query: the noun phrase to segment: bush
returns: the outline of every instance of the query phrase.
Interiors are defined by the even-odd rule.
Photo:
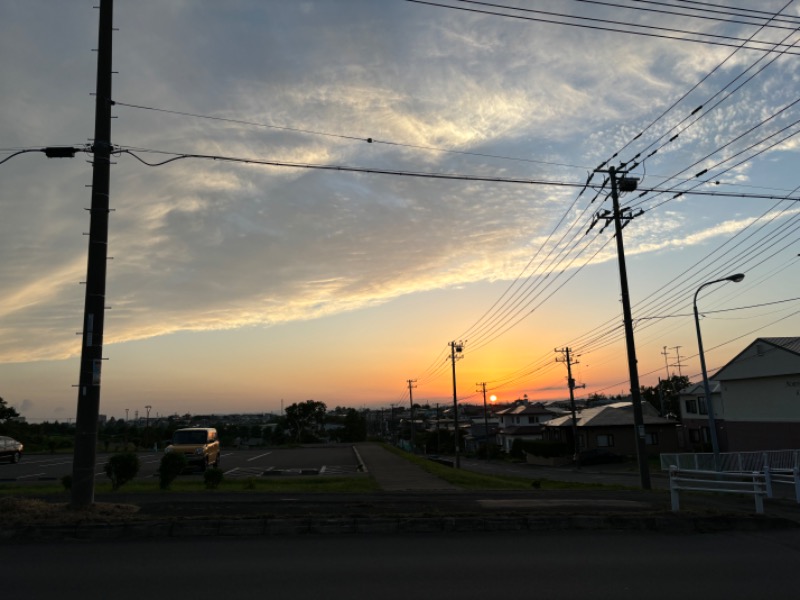
[[[224,474],[222,470],[216,467],[212,467],[205,470],[204,475],[205,488],[210,489],[217,489],[222,481],[224,476]]]
[[[138,456],[132,453],[114,454],[109,459],[104,468],[106,474],[111,481],[113,490],[117,490],[123,485],[134,478],[139,473],[140,463]]]
[[[69,475],[64,475],[61,479],[61,483],[63,487],[64,487],[66,491],[70,491],[71,490],[72,482],[72,475],[68,474]]]
[[[178,453],[170,452],[163,455],[161,460],[158,472],[160,489],[164,490],[169,489],[170,485],[187,466],[187,461],[185,456]]]

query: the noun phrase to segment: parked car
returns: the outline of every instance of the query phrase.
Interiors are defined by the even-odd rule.
[[[213,428],[186,428],[176,430],[173,435],[171,444],[165,448],[165,453],[180,453],[185,456],[189,465],[197,465],[202,471],[211,466],[218,467],[220,458],[220,447],[217,430]]]
[[[20,461],[23,453],[23,444],[12,438],[5,436],[0,436],[0,460],[7,460],[12,463],[16,463]]]

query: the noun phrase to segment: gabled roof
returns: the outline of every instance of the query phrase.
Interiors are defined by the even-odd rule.
[[[530,415],[553,414],[557,412],[547,408],[545,405],[539,402],[533,403],[522,403],[516,404],[510,407],[496,412],[497,415],[505,416],[512,415]]]
[[[723,381],[745,379],[752,379],[800,374],[800,337],[782,337],[778,338],[758,338],[751,343],[747,347],[724,366],[712,377],[716,380]]]
[[[692,384],[678,392],[680,396],[705,396],[704,384],[701,380],[699,383]],[[721,384],[717,381],[709,380],[709,385],[712,395],[717,394],[721,392]]]
[[[580,427],[596,427],[629,426],[634,424],[633,407],[632,402],[618,402],[610,404],[584,409],[578,413],[576,425]],[[653,425],[664,424],[675,425],[674,421],[660,417],[654,407],[647,402],[642,402],[643,421],[645,425]],[[553,419],[542,424],[546,427],[554,427],[571,426],[572,422],[571,415]]]

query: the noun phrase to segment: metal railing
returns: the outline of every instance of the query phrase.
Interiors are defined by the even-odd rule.
[[[719,453],[719,465],[715,465],[715,458],[713,453],[695,453],[661,454],[660,458],[662,471],[667,471],[673,466],[677,467],[682,470],[701,470],[731,472],[745,472],[760,471],[767,467],[772,470],[790,470],[800,465],[800,450],[781,450],[777,451]]]
[[[747,494],[754,496],[756,513],[764,514],[764,499],[767,495],[767,476],[762,472],[756,471],[749,473],[724,472],[711,470],[682,470],[675,466],[669,468],[671,504],[672,511],[677,513],[680,509],[680,492],[685,491]]]
[[[774,497],[773,488],[773,484],[784,484],[793,486],[794,488],[796,502],[800,505],[800,466],[796,466],[791,469],[772,469],[765,465],[764,471],[767,495],[770,499]]]

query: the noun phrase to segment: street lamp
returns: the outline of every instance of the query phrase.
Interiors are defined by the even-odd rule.
[[[717,436],[713,404],[704,355],[697,302],[697,298],[700,291],[704,288],[710,285],[722,282],[729,281],[736,283],[741,282],[746,275],[739,273],[727,277],[704,283],[697,289],[694,295],[693,305],[698,343],[699,354],[705,394],[707,409],[709,432],[714,456],[715,470],[720,470],[719,456],[720,452]]]

